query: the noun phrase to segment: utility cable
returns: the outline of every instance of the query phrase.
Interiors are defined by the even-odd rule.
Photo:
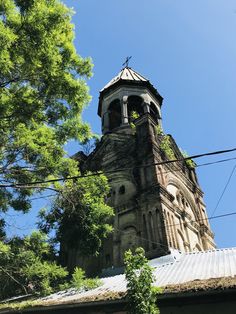
[[[236,215],[236,212],[232,212],[224,214],[221,215],[213,216],[208,219],[209,218],[205,218],[198,220],[193,221],[191,222],[196,222],[213,219],[217,219],[225,217],[227,217],[231,216]],[[155,244],[159,244],[161,245],[169,248],[168,246],[160,242],[158,242],[145,238],[141,236],[135,235],[135,237],[148,242]],[[179,224],[165,224],[165,227],[168,227],[182,225],[178,223]],[[124,230],[122,230],[116,227],[113,228],[116,230],[116,231],[124,233]]]
[[[106,174],[110,174],[122,171],[127,171],[140,168],[147,168],[147,167],[160,165],[173,163],[178,162],[182,162],[185,160],[195,159],[198,158],[220,154],[228,153],[231,152],[236,151],[236,147],[232,149],[224,150],[212,152],[189,156],[190,157],[184,157],[180,159],[176,159],[163,161],[154,163],[152,163],[145,165],[130,167],[119,169],[105,171]],[[18,183],[4,184],[0,184],[0,188],[15,188],[25,186],[30,189],[30,185],[34,185],[50,183],[69,180],[73,180],[83,178],[97,176],[104,174],[103,172],[99,171],[89,174],[73,176],[61,178],[57,178],[43,181],[37,181],[25,183]],[[218,161],[219,162],[214,162],[216,163],[220,162]]]
[[[236,160],[236,157],[232,158],[231,158],[219,160],[212,162],[205,163],[201,164],[196,164],[195,166],[196,168],[212,165],[220,163],[228,162],[229,161]],[[184,171],[181,168],[179,169],[164,171],[163,174],[166,174],[172,172],[172,173],[175,172],[179,172]]]
[[[232,177],[236,168],[236,164],[235,164],[226,183],[222,192],[213,211],[211,215],[211,217],[213,216],[217,209],[226,191],[228,187]]]
[[[190,220],[190,222],[198,222],[211,220],[220,218],[224,217],[233,216],[231,215],[236,215],[236,212],[230,212],[232,213],[221,214],[223,215],[212,216],[208,218],[206,217],[207,218],[203,218],[196,220]],[[177,226],[181,225],[181,223],[178,223],[174,224],[166,224],[165,226],[171,227],[172,226]],[[184,224],[184,221],[183,222]]]

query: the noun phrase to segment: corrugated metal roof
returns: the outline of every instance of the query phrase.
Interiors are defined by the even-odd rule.
[[[220,249],[208,251],[176,254],[176,251],[167,256],[161,257],[150,261],[150,263],[154,269],[153,273],[156,279],[154,285],[160,287],[164,287],[168,285],[177,285],[196,280],[207,280],[213,278],[232,277],[236,276],[236,248],[229,248],[227,249]],[[102,295],[107,293],[126,292],[126,283],[124,275],[119,275],[117,276],[109,277],[101,279],[103,284],[99,287],[93,290],[78,293],[74,290],[68,291],[65,293],[61,292],[50,296],[43,300],[52,301],[63,302],[78,301],[85,298],[96,297],[96,295]]]
[[[204,280],[212,278],[230,277],[234,277],[236,274],[236,248],[230,248],[228,249],[220,249],[208,251],[196,252],[184,254],[180,259],[170,264],[165,264],[161,266],[156,268],[154,272],[155,274],[156,280],[155,284],[158,286],[165,286],[169,284],[179,284],[195,280]]]
[[[116,76],[107,84],[104,87],[100,92],[101,92],[114,84],[118,81],[121,80],[133,81],[137,81],[148,82],[148,80],[140,74],[132,69],[128,67],[126,67],[122,69],[117,76]]]

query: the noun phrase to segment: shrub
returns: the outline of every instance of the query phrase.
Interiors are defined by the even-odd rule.
[[[185,159],[185,161],[188,167],[192,169],[194,169],[196,166],[195,162],[191,159]],[[189,157],[188,153],[185,151],[181,150],[181,152],[184,158],[185,158]]]
[[[76,288],[80,290],[84,289],[87,290],[93,289],[97,287],[101,284],[101,281],[97,278],[87,278],[86,279],[84,270],[78,267],[76,267],[72,276],[71,285]]]
[[[171,138],[167,135],[163,135],[163,137],[161,141],[160,147],[163,152],[164,150],[164,152],[168,158],[168,159],[172,160],[175,159],[175,155],[173,150],[171,146],[170,139]]]
[[[129,314],[158,314],[159,310],[156,304],[156,297],[157,293],[160,293],[160,289],[152,286],[154,279],[152,269],[148,263],[148,261],[145,257],[144,253],[144,249],[140,247],[135,250],[135,255],[130,250],[125,253],[125,260],[124,258],[125,266],[125,274],[127,282],[127,294],[129,305]]]

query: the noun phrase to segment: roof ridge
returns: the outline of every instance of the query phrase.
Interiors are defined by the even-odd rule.
[[[128,70],[133,80],[136,80],[133,74],[134,73],[136,73],[131,69],[133,68],[128,68]],[[133,73],[132,74],[132,72],[133,72]]]
[[[104,86],[100,92],[106,89],[114,84],[118,81],[132,81],[139,82],[137,81],[144,82],[148,82],[150,81],[136,71],[134,70],[130,67],[123,67],[118,74],[114,77]],[[125,72],[127,74],[128,71],[128,75],[125,76]]]
[[[202,252],[202,254],[210,252],[222,251],[231,250],[236,250],[236,247],[230,247],[226,248],[219,248],[207,250],[201,251],[197,251],[185,252],[186,255],[199,254],[201,254]]]

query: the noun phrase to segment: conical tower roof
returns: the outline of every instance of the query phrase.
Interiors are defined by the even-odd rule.
[[[116,76],[107,84],[104,87],[100,92],[101,92],[113,85],[117,82],[121,80],[122,81],[127,81],[144,82],[148,82],[148,80],[140,74],[129,67],[126,67],[122,69],[117,76]]]
[[[155,88],[150,82],[149,80],[131,68],[130,67],[126,67],[121,70],[117,76],[116,76],[111,80],[100,90],[100,94],[98,112],[99,117],[101,114],[101,104],[104,94],[105,94],[112,89],[122,85],[130,85],[143,86],[149,88],[155,97],[159,100],[161,106],[163,98],[161,96]]]

